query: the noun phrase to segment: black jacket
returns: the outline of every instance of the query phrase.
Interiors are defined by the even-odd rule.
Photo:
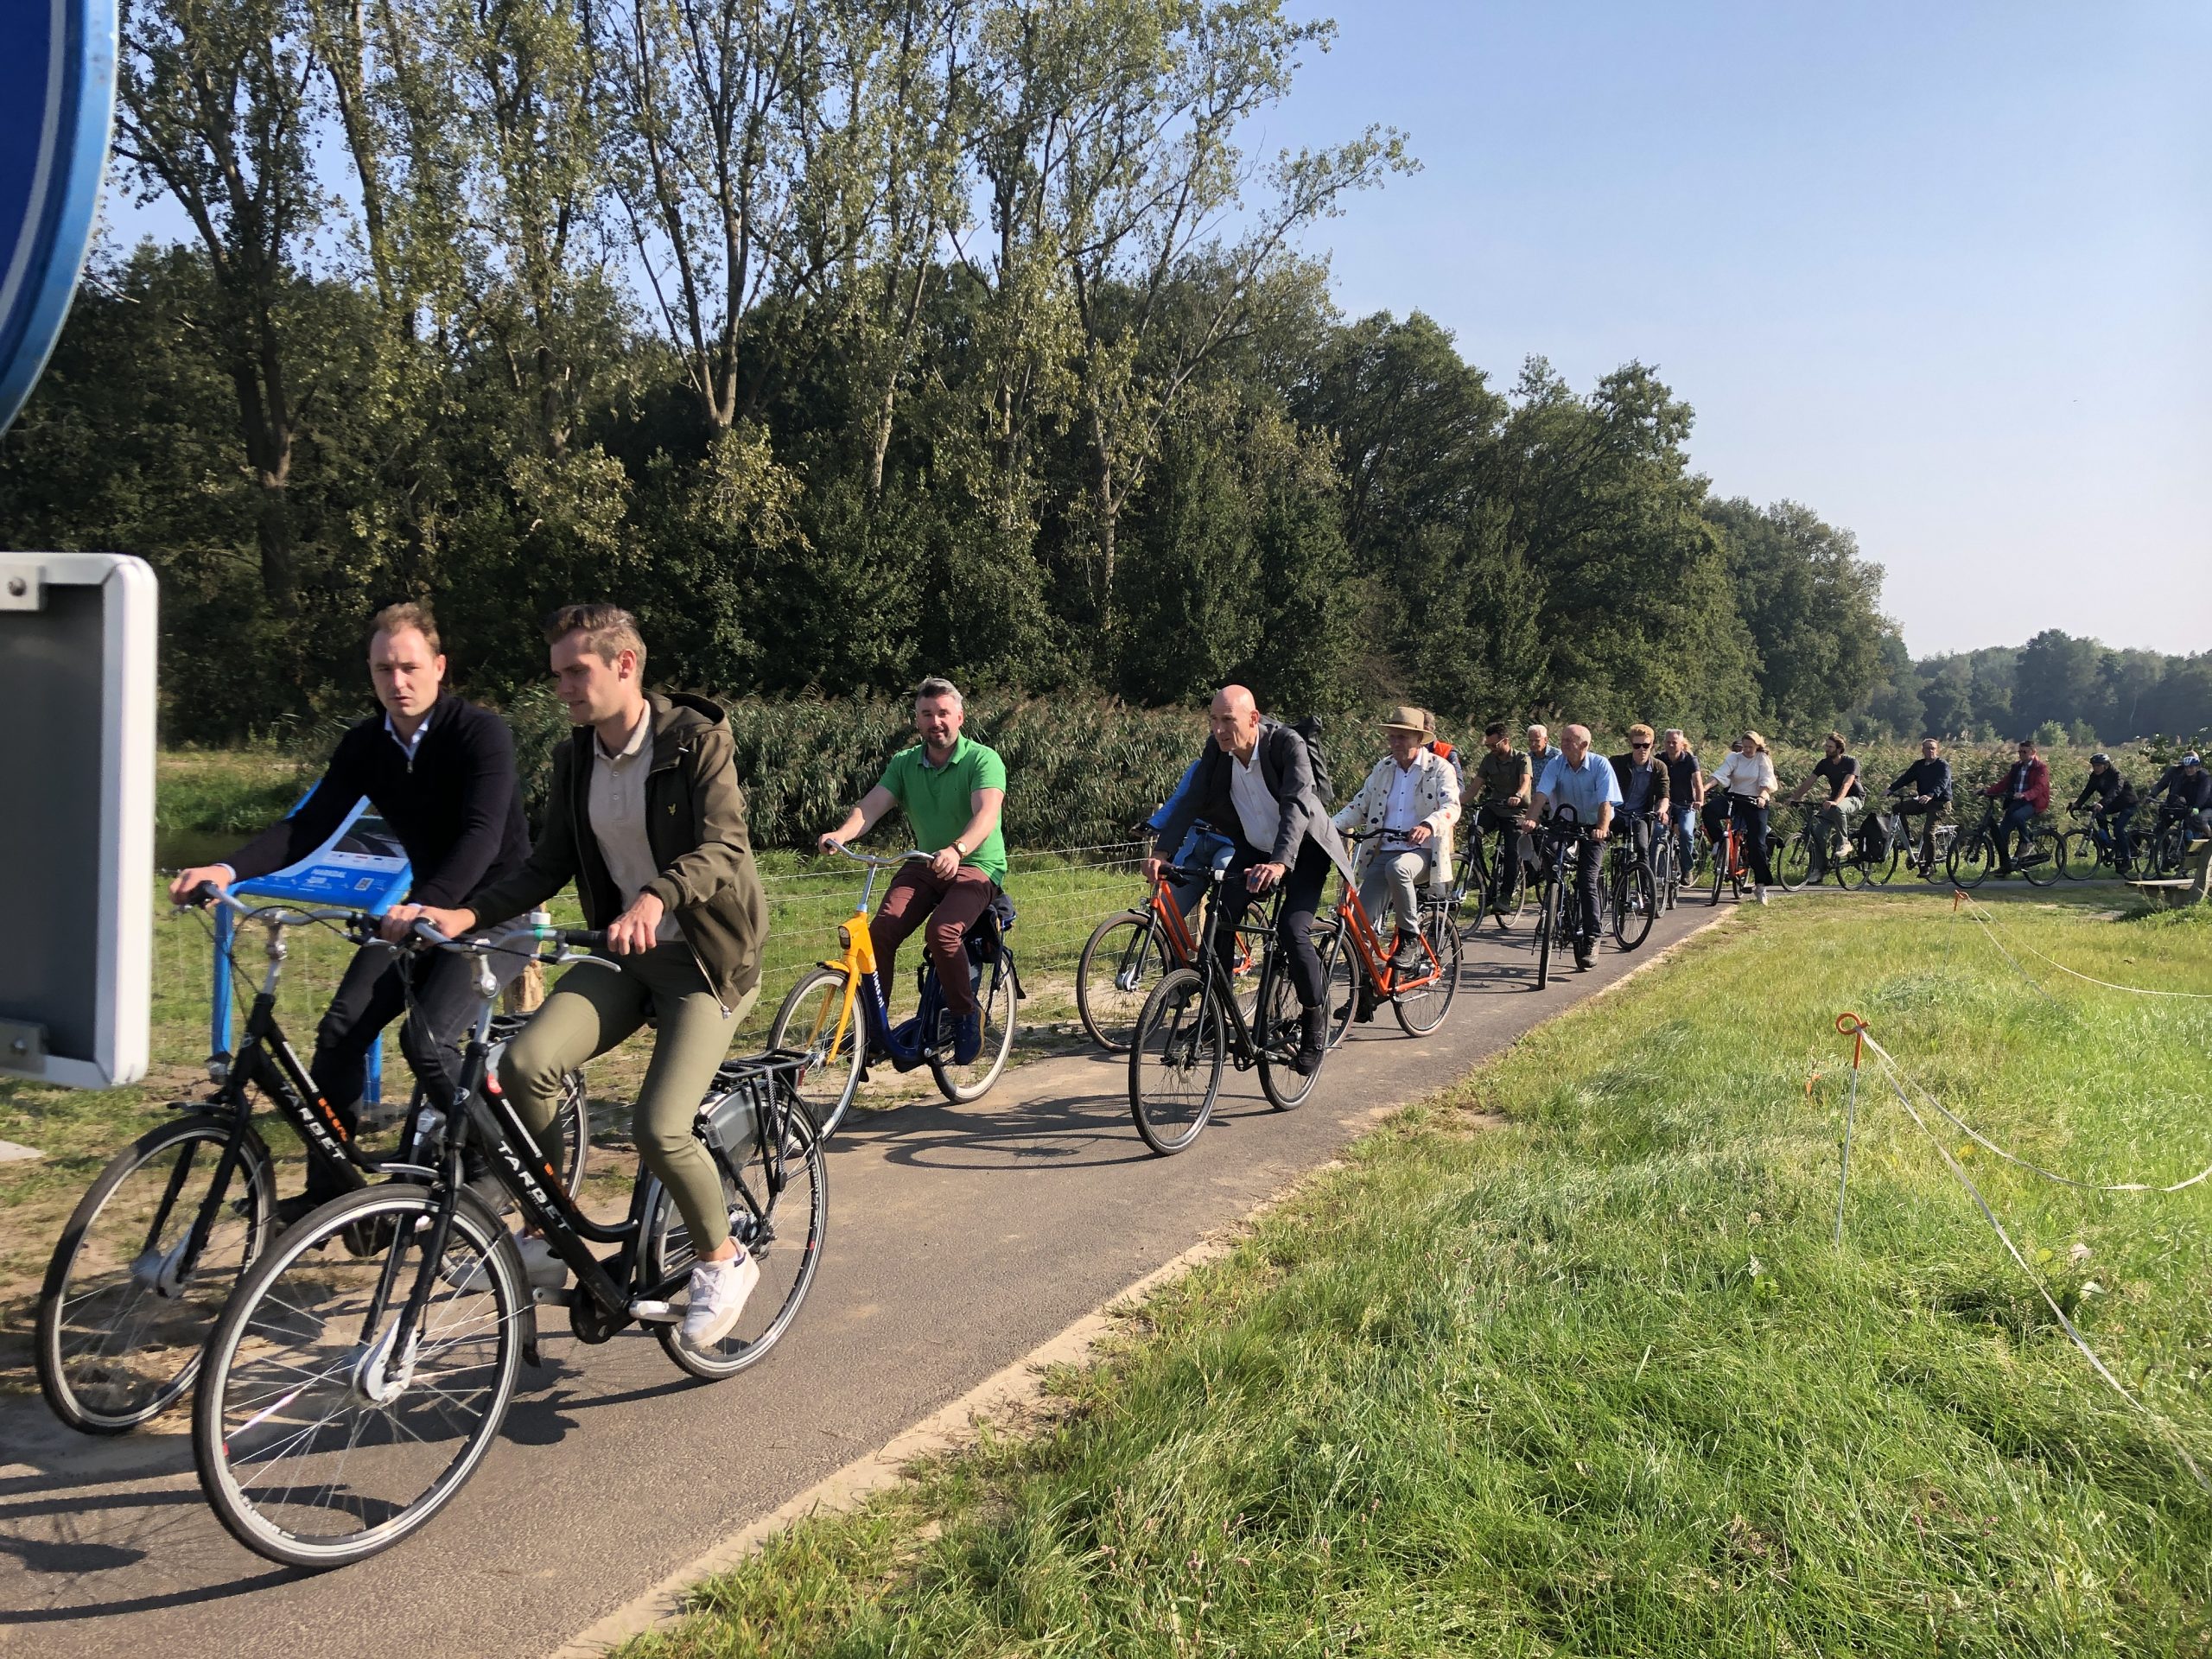
[[[2082,789],[2070,805],[2077,809],[2094,801],[2100,812],[2133,810],[2138,804],[2132,783],[2114,767],[2108,767],[2101,778],[2093,771],[2088,775]]]
[[[1951,770],[1948,762],[1940,758],[1930,759],[1923,757],[1913,762],[1888,789],[1887,794],[1927,795],[1934,803],[1941,804],[1952,799],[1954,787]]]
[[[241,882],[284,868],[311,855],[329,838],[357,801],[365,796],[400,841],[411,863],[410,903],[451,908],[463,905],[482,885],[519,867],[531,849],[518,788],[512,735],[501,716],[448,694],[434,704],[411,759],[378,713],[349,728],[337,746],[323,778],[300,809],[225,859]]]
[[[1340,868],[1349,871],[1350,861],[1326,809],[1318,798],[1305,741],[1287,726],[1263,719],[1255,752],[1260,776],[1281,810],[1281,822],[1273,848],[1251,848],[1246,840],[1230,790],[1231,756],[1209,737],[1190,789],[1167,808],[1156,836],[1156,852],[1160,858],[1172,858],[1194,820],[1202,819],[1262,861],[1294,868],[1307,836],[1314,840]]]
[[[1654,774],[1651,788],[1638,810],[1646,813],[1662,812],[1669,807],[1671,797],[1671,773],[1664,759],[1655,755],[1643,764]],[[1637,766],[1632,753],[1609,757],[1624,804],[1629,797],[1630,781]]]
[[[2212,769],[2200,769],[2196,779],[2191,779],[2184,767],[2176,765],[2166,769],[2145,798],[2154,799],[2164,793],[2171,809],[2187,808],[2201,810],[2212,805]]]

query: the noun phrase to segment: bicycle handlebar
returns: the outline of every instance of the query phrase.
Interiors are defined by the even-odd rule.
[[[509,952],[526,954],[554,966],[591,958],[591,953],[606,953],[608,937],[603,930],[570,929],[533,924],[508,928],[496,934],[474,934],[457,938],[447,936],[425,918],[417,918],[409,927],[410,940],[429,947],[480,955]],[[548,942],[559,948],[548,957],[537,948]]]
[[[912,848],[894,857],[885,857],[857,852],[842,842],[832,840],[826,843],[831,851],[871,868],[892,868],[913,861],[929,861],[936,855]]]
[[[257,906],[245,902],[226,888],[219,887],[211,882],[202,882],[186,899],[175,903],[175,912],[214,905],[230,910],[241,919],[283,927],[291,927],[338,921],[356,931],[374,931],[378,918],[366,912],[340,908],[300,911],[278,903]]]

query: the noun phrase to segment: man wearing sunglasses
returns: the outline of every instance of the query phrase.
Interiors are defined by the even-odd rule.
[[[1611,758],[1637,855],[1649,861],[1654,827],[1666,823],[1671,798],[1671,772],[1664,760],[1654,754],[1654,729],[1641,722],[1628,728],[1629,752]]]

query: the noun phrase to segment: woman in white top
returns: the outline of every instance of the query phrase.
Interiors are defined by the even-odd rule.
[[[1769,805],[1779,782],[1764,739],[1755,731],[1745,732],[1738,749],[1727,756],[1715,767],[1711,778],[1727,792],[1731,818],[1755,879],[1755,898],[1761,905],[1767,902],[1767,887],[1773,880],[1767,852]]]

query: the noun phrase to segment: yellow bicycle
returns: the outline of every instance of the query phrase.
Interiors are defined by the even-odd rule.
[[[777,1013],[769,1040],[771,1049],[805,1054],[809,1062],[798,1078],[798,1094],[825,1140],[842,1122],[872,1060],[887,1060],[900,1072],[927,1065],[940,1091],[955,1103],[976,1101],[995,1084],[1005,1066],[1014,1033],[1016,1002],[1024,995],[1006,934],[1012,925],[1012,909],[999,893],[966,933],[966,963],[982,1020],[982,1043],[973,1060],[963,1065],[954,1058],[954,1022],[946,1010],[935,969],[925,956],[918,975],[919,1004],[915,1017],[894,1027],[889,1020],[887,988],[881,982],[868,918],[879,871],[931,856],[915,849],[891,858],[874,857],[840,846],[836,850],[868,868],[864,888],[853,915],[837,929],[842,954],[823,961],[794,985]]]

